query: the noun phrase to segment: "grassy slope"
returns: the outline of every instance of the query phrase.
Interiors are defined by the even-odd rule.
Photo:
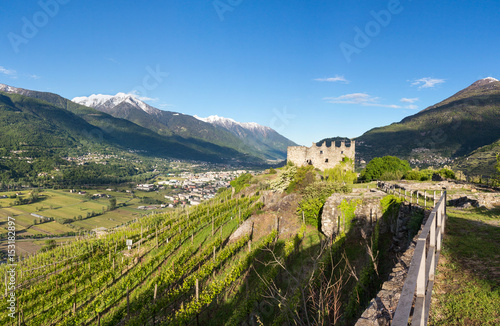
[[[495,166],[496,162],[496,156],[500,151],[500,139],[490,145],[484,146],[474,151],[466,157],[457,161],[454,166],[457,170],[460,170],[469,175],[473,175],[490,176],[496,174]]]
[[[443,248],[438,267],[431,307],[429,325],[500,325],[500,257],[498,247],[500,240],[500,210],[463,210],[449,209]]]

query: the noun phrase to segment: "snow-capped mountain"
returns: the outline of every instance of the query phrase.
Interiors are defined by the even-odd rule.
[[[278,133],[270,127],[260,125],[254,122],[238,122],[230,118],[221,117],[216,115],[213,115],[206,118],[202,118],[195,115],[194,117],[200,120],[214,125],[227,130],[240,139],[247,145],[255,147],[262,151],[279,151],[285,153],[288,146],[295,146],[296,144]]]
[[[163,135],[178,136],[188,139],[207,141],[217,145],[229,147],[248,154],[269,160],[282,160],[286,158],[287,147],[295,144],[277,133],[273,129],[254,123],[241,123],[234,120],[215,116],[211,116],[207,118],[201,118],[174,112],[160,110],[145,103],[133,95],[122,93],[114,95],[95,94],[87,97],[76,97],[72,101],[82,105],[88,106],[109,114],[117,118],[126,119]]]
[[[229,130],[239,127],[250,130],[258,130],[263,132],[273,130],[269,127],[263,126],[258,124],[254,122],[248,122],[244,123],[238,122],[230,118],[220,117],[217,115],[212,115],[208,117],[204,118],[195,115],[194,117],[202,121],[223,127]]]
[[[73,102],[100,110],[100,111],[104,111],[108,109],[111,109],[122,103],[126,103],[139,108],[148,113],[154,113],[157,109],[149,105],[138,99],[133,95],[119,92],[115,95],[94,94],[87,97],[76,97],[72,99]]]

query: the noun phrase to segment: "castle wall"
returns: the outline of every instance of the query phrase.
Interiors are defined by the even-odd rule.
[[[333,141],[330,146],[326,146],[326,142],[324,142],[318,147],[315,142],[311,147],[297,146],[288,147],[287,152],[287,160],[298,166],[311,165],[322,170],[332,168],[340,162],[346,157],[352,159],[354,162],[355,154],[355,142],[351,140],[351,145],[346,147],[345,142],[341,142],[340,147],[336,147]]]

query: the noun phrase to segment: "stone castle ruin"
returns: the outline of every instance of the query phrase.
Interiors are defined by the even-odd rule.
[[[354,162],[355,156],[355,141],[351,140],[347,142],[343,141],[340,142],[340,147],[336,147],[336,141],[326,140],[319,145],[313,142],[312,147],[298,146],[292,146],[287,148],[287,161],[291,162],[298,166],[312,165],[321,170],[332,168],[345,159],[346,157],[350,159]]]

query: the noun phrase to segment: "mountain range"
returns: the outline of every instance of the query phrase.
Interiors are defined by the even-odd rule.
[[[149,129],[161,135],[170,136],[179,136],[185,138],[198,139],[219,145],[231,148],[240,152],[266,160],[286,160],[286,151],[288,146],[294,146],[295,143],[282,136],[272,129],[255,123],[240,123],[230,119],[213,116],[204,119],[176,112],[160,110],[149,105],[129,94],[119,93],[113,96],[100,94],[87,97],[76,97],[72,101],[79,104],[84,105],[109,114],[117,118],[122,118]]]
[[[139,151],[147,155],[171,158],[199,160],[214,162],[235,162],[257,164],[262,164],[269,160],[280,160],[286,158],[286,145],[294,143],[281,136],[281,147],[255,148],[226,129],[187,115],[157,109],[128,94],[120,93],[114,96],[108,95],[97,95],[77,98],[72,101],[56,94],[36,91],[0,84],[0,114],[3,118],[0,124],[0,146],[9,149],[33,149],[38,147],[67,153],[68,151],[76,153],[105,148],[110,149]]]
[[[405,118],[399,122],[387,126],[371,129],[356,139],[356,146],[357,158],[367,162],[374,157],[388,155],[392,155],[418,162],[428,163],[430,165],[466,157],[479,148],[492,144],[500,139],[500,81],[491,77],[476,81],[471,85],[448,98],[413,115]]]

